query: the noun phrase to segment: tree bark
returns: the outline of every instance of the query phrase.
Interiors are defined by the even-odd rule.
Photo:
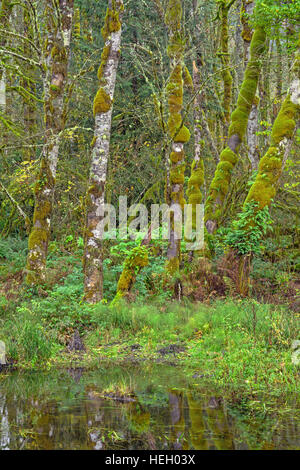
[[[111,129],[112,109],[117,70],[120,56],[121,34],[121,23],[124,6],[122,0],[109,0],[105,23],[101,31],[105,41],[98,75],[100,86],[94,101],[94,108],[95,126],[92,157],[86,203],[87,208],[85,234],[84,261],[84,286],[85,300],[90,303],[95,303],[101,301],[103,294],[103,269],[102,240],[104,227],[100,227],[104,217],[103,210],[104,206],[105,190],[109,152]]]
[[[172,140],[172,150],[170,156],[170,211],[171,215],[169,243],[167,253],[167,271],[172,274],[179,270],[181,254],[181,237],[182,237],[180,220],[182,216],[182,211],[185,203],[183,186],[184,182],[185,161],[184,150],[184,144],[190,139],[190,132],[183,123],[181,113],[183,105],[183,82],[184,48],[181,36],[182,5],[180,0],[169,0],[165,18],[166,24],[168,28],[169,36],[168,54],[170,59],[171,73],[168,86],[167,85],[169,113],[168,125],[169,133]]]
[[[61,134],[64,129],[66,119],[64,105],[65,90],[68,76],[68,62],[70,46],[74,0],[59,0],[59,16],[55,12],[52,0],[47,0],[46,16],[47,20],[47,37],[45,54],[44,99],[45,131],[45,140],[41,160],[39,175],[35,185],[35,204],[32,229],[29,237],[28,246],[29,250],[26,267],[27,271],[26,282],[30,285],[42,284],[45,280],[48,245],[50,237],[50,229],[56,173]]]
[[[232,172],[238,160],[238,151],[246,133],[249,117],[255,97],[260,70],[260,60],[264,50],[265,41],[266,35],[264,30],[259,26],[255,31],[251,40],[250,53],[250,58],[245,71],[244,78],[239,95],[236,108],[231,116],[231,123],[229,129],[229,134],[226,148],[220,153],[220,162],[217,167],[214,178],[210,186],[205,208],[205,219],[206,227],[209,233],[213,233],[218,228],[218,222],[222,212],[222,207],[230,185]]]

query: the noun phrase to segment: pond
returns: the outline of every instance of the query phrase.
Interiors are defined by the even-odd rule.
[[[98,370],[86,371],[81,368],[46,372],[11,372],[0,375],[0,450],[11,449],[41,449],[120,450],[221,449],[300,449],[299,430],[299,411],[296,397],[277,397],[275,401],[272,397],[243,397],[242,393],[226,397],[226,393],[215,392],[211,386],[203,385],[201,376],[188,380],[181,368],[162,364],[153,365],[114,367],[105,366]]]

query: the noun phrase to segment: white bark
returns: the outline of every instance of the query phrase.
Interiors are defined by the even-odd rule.
[[[94,303],[100,301],[102,297],[103,282],[102,265],[102,246],[103,232],[104,228],[102,223],[104,215],[103,207],[105,200],[105,187],[109,154],[111,129],[112,112],[113,108],[112,106],[115,88],[116,78],[120,54],[122,27],[118,31],[112,32],[106,39],[105,46],[109,48],[109,54],[103,70],[103,76],[100,85],[106,95],[110,96],[111,104],[110,109],[105,112],[96,112],[95,117],[94,145],[90,170],[89,187],[87,198],[87,212],[85,245],[84,262],[84,269],[85,277],[84,281],[85,297],[88,302]],[[123,9],[123,0],[117,0],[116,7],[121,21]],[[109,0],[108,7],[112,10],[112,2]]]
[[[259,156],[257,146],[257,136],[256,132],[258,131],[258,111],[257,104],[253,104],[249,117],[248,124],[248,131],[247,129],[248,137],[248,156],[251,163],[252,170],[256,170],[258,168],[259,160]]]
[[[0,81],[0,106],[3,112],[5,112],[6,106],[6,80],[5,71],[3,71],[1,80]]]

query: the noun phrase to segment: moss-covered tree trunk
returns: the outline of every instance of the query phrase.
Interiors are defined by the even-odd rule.
[[[95,127],[89,183],[86,200],[86,216],[84,262],[84,283],[85,301],[95,303],[102,299],[103,291],[102,240],[104,227],[100,227],[104,214],[100,211],[104,204],[105,188],[109,150],[111,129],[112,109],[117,70],[120,56],[121,34],[121,20],[124,8],[122,0],[109,0],[105,21],[102,33],[105,43],[102,54],[100,67],[98,71],[98,77],[100,84],[99,89],[94,100],[94,107]]]
[[[222,207],[230,185],[232,172],[238,160],[238,151],[246,133],[249,117],[255,97],[261,65],[261,59],[264,49],[266,35],[264,30],[259,26],[254,32],[251,42],[250,49],[250,58],[245,71],[244,78],[238,98],[236,107],[231,116],[231,123],[229,128],[227,145],[220,155],[220,162],[216,169],[215,174],[209,189],[208,196],[205,207],[205,219],[206,227],[209,233],[213,233],[218,226],[218,222],[222,213]]]
[[[270,146],[266,153],[259,163],[258,173],[245,201],[246,204],[252,201],[256,201],[258,209],[262,210],[265,206],[270,205],[276,194],[277,184],[282,172],[284,162],[287,156],[297,123],[299,119],[300,107],[300,48],[298,48],[292,69],[291,76],[291,83],[288,94],[281,107],[272,129]]]
[[[233,79],[230,70],[229,38],[228,17],[229,11],[235,0],[221,0],[220,3],[221,34],[221,48],[220,53],[222,64],[222,75],[224,88],[223,95],[223,100],[224,124],[224,135],[227,136],[228,127],[230,122],[230,110],[232,99],[232,87]]]
[[[202,155],[204,144],[203,126],[201,125],[203,120],[203,103],[204,97],[201,92],[200,74],[194,60],[193,65],[193,84],[195,96],[194,105],[194,157],[191,169],[191,174],[188,183],[188,189],[187,193],[188,197],[188,204],[192,204],[192,209],[191,220],[188,220],[188,230],[190,233],[187,238],[190,238],[197,228],[197,205],[202,203],[203,195],[201,190],[204,183],[204,163]],[[193,255],[193,252],[190,253],[190,259]]]
[[[46,262],[50,232],[50,228],[56,172],[61,134],[65,126],[65,91],[68,75],[68,63],[71,35],[74,0],[60,0],[58,13],[52,0],[47,0],[46,10],[47,26],[47,35],[44,65],[45,70],[44,83],[44,108],[45,130],[45,140],[43,148],[39,173],[35,186],[35,204],[32,229],[29,238],[28,245],[29,251],[27,261],[27,273],[26,282],[30,285],[37,285],[43,283],[45,279]]]
[[[246,229],[255,229],[255,216],[257,212],[270,205],[276,194],[278,184],[283,168],[286,159],[290,150],[293,136],[300,117],[300,48],[298,48],[292,69],[291,78],[291,83],[288,94],[281,107],[272,129],[270,147],[264,156],[260,161],[256,178],[250,189],[244,204],[245,211],[249,203],[254,203],[254,213]],[[239,288],[239,292],[243,295],[247,295],[249,290],[249,280],[251,264],[251,253],[247,253],[246,255],[238,256],[238,262],[239,270],[238,274]]]
[[[169,112],[168,127],[169,133],[172,140],[172,150],[170,156],[170,209],[171,213],[170,234],[167,255],[168,259],[167,266],[167,272],[174,274],[179,268],[181,252],[180,247],[182,234],[180,221],[185,201],[183,188],[185,167],[184,144],[190,139],[190,132],[183,123],[181,112],[183,107],[183,84],[184,62],[184,41],[182,35],[181,29],[182,9],[181,0],[169,0],[165,17],[165,21],[168,28],[169,36],[168,55],[170,59],[171,73],[167,87]]]

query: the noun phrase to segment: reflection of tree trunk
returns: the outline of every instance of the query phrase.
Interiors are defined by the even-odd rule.
[[[208,406],[206,407],[207,417],[208,417],[207,421],[212,434],[211,438],[217,450],[230,450],[234,448],[234,443],[230,431],[228,423],[227,417],[218,401],[213,396],[209,402]]]
[[[208,440],[205,436],[206,429],[203,414],[201,403],[194,400],[191,393],[188,393],[188,398],[189,414],[191,422],[190,431],[192,444],[195,450],[208,450],[209,447]]]

